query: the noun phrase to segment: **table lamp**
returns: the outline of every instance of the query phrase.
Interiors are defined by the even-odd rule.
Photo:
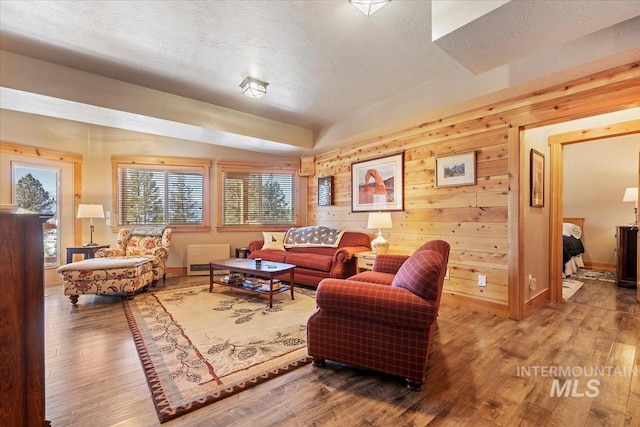
[[[91,246],[97,246],[97,243],[93,243],[93,236],[94,226],[92,222],[93,218],[104,218],[104,213],[102,205],[89,204],[79,204],[77,214],[77,218],[90,218],[90,242],[82,245],[86,247]]]
[[[371,241],[371,248],[374,253],[387,253],[389,248],[389,243],[382,235],[382,229],[387,229],[392,228],[391,214],[388,212],[373,212],[369,214],[367,228],[372,229],[377,229],[377,237]]]
[[[628,187],[630,188],[626,188],[623,198],[623,202],[635,202],[635,207],[634,211],[635,215],[635,222],[632,224],[637,224],[638,222],[638,188],[636,187]]]

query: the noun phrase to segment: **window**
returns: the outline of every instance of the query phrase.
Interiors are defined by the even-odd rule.
[[[40,213],[52,215],[52,217],[44,223],[44,268],[60,266],[59,260],[60,246],[58,235],[59,190],[58,190],[60,169],[56,167],[33,164],[24,164],[16,162],[11,162],[12,167],[14,200],[18,207],[27,212]]]
[[[112,157],[112,164],[114,171],[114,189],[117,226],[146,225],[167,224],[177,231],[207,231],[209,227],[208,211],[209,199],[208,190],[210,161],[205,161],[198,159],[172,158],[150,158]]]
[[[233,163],[218,163],[218,180],[220,188],[218,197],[219,215],[218,227],[241,227],[254,226],[258,228],[288,227],[298,225],[299,200],[298,195],[299,179],[297,173],[297,165],[284,164],[284,165]]]

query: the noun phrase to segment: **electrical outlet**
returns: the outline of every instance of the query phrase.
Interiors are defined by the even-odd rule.
[[[529,275],[529,288],[531,291],[535,291],[536,287],[536,279],[531,275]]]
[[[445,280],[449,280],[450,278],[450,272],[448,268],[446,269]]]
[[[478,277],[478,286],[482,287],[486,287],[486,275],[479,274]]]

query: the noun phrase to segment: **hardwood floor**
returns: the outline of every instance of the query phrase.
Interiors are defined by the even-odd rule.
[[[424,389],[416,393],[404,388],[402,380],[331,363],[324,369],[307,366],[167,423],[166,426],[481,426],[640,426],[640,303],[636,301],[635,289],[621,289],[608,282],[588,281],[568,302],[545,306],[524,320],[517,322],[447,306],[441,307]],[[46,287],[46,412],[53,426],[155,426],[159,424],[146,381],[119,299],[115,297],[81,296],[77,306],[72,306],[59,286]],[[611,366],[627,370],[626,375],[582,376],[557,376],[561,387],[565,379],[576,380],[558,396],[550,397],[555,375],[543,375],[549,366],[582,369]],[[166,288],[208,283],[208,277],[168,278]],[[591,379],[599,380],[599,387],[589,388],[586,382]],[[637,372],[627,372],[634,366]]]

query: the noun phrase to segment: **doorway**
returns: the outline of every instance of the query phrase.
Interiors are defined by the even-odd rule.
[[[67,154],[2,143],[2,150],[0,150],[0,182],[2,182],[0,198],[3,202],[15,204],[26,195],[27,200],[21,203],[37,210],[52,214],[53,218],[45,223],[45,263],[44,267],[46,284],[62,283],[55,269],[67,260],[62,256],[65,247],[74,246],[80,239],[80,231],[76,226],[75,212],[76,206],[76,189],[80,183],[81,157]]]
[[[562,265],[562,233],[564,186],[564,147],[567,145],[607,138],[636,134],[640,134],[640,120],[633,120],[603,127],[579,130],[549,136],[550,158],[550,256],[549,262],[551,267],[550,272],[550,298],[552,302],[560,302],[562,298],[562,270],[553,266]]]

